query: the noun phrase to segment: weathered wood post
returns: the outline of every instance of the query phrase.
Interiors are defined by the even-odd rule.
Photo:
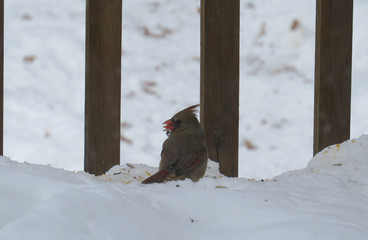
[[[3,155],[3,145],[4,133],[3,128],[4,118],[3,120],[4,114],[4,103],[3,105],[4,99],[4,0],[0,0],[0,155]]]
[[[351,73],[352,51],[353,0],[317,0],[316,23],[316,43],[315,66],[315,86],[314,131],[314,155],[326,147],[346,140],[350,138],[350,122],[351,100]]]
[[[240,0],[201,0],[201,102],[200,118],[204,128],[206,141],[210,159],[219,162],[220,168],[220,172],[227,176],[238,177],[238,133],[239,111],[239,34],[240,4]]]
[[[85,120],[85,171],[97,175],[103,174],[113,166],[120,163],[120,125],[121,79],[121,49],[122,27],[122,0],[87,0],[86,5],[86,61]]]

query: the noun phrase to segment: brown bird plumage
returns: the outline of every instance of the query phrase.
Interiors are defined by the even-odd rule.
[[[164,122],[165,126],[164,127],[167,131],[168,139],[165,140],[161,153],[161,159],[159,168],[159,172],[141,182],[145,184],[158,182],[159,183],[168,180],[178,180],[186,178],[189,178],[193,181],[197,181],[204,176],[206,170],[208,158],[207,157],[207,152],[204,140],[204,132],[194,112],[195,112],[198,105],[194,105],[183,110],[174,115],[171,119]]]

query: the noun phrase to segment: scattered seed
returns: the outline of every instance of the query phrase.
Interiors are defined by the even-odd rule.
[[[131,168],[135,168],[136,167],[132,164],[131,163],[127,163],[127,166]]]

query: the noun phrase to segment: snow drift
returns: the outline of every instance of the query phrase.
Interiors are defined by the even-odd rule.
[[[4,157],[0,157],[0,239],[126,239],[309,239],[366,239],[368,232],[368,135],[326,148],[315,156],[304,169],[287,172],[271,179],[256,180],[252,179],[223,177],[218,171],[216,163],[210,163],[205,177],[195,184],[189,180],[147,185],[139,183],[158,169],[141,164],[131,164],[113,167],[106,175],[98,177],[82,172],[71,172],[47,166],[16,162]]]

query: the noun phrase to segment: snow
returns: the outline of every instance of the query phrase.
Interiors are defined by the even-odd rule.
[[[98,177],[82,172],[72,172],[41,165],[15,162],[5,157],[0,157],[0,191],[2,195],[0,202],[0,239],[122,239],[240,239],[362,239],[366,239],[368,229],[368,135],[364,135],[359,138],[326,148],[312,159],[306,168],[287,172],[271,179],[258,180],[242,178],[229,178],[219,174],[217,164],[211,161],[205,177],[195,184],[190,180],[168,182],[163,184],[144,185],[139,183],[157,169],[141,164],[132,164],[114,167],[105,175]]]
[[[13,159],[52,166],[69,170],[83,170],[84,110],[84,84],[85,0],[5,0],[5,155]],[[312,156],[313,122],[315,1],[305,0],[288,1],[290,0],[259,1],[245,0],[241,2],[240,79],[239,176],[251,178],[270,178],[286,171],[304,167]],[[123,4],[122,106],[122,133],[125,140],[121,142],[121,164],[132,163],[158,166],[162,142],[166,136],[162,134],[161,123],[183,108],[199,102],[199,77],[200,31],[199,0],[125,0]],[[366,27],[368,6],[368,1],[356,0],[354,12],[353,85],[351,137],[367,134],[368,96],[366,57],[368,52]]]
[[[81,172],[83,165],[84,112],[85,0],[5,0],[5,76],[4,157],[0,157],[0,239],[144,239],[271,239],[366,239],[368,219],[367,189],[368,177],[368,121],[368,94],[366,58],[368,53],[366,23],[368,14],[368,1],[354,0],[353,76],[351,140],[327,148],[312,159],[315,1],[305,0],[241,1],[240,78],[239,178],[227,178],[218,173],[218,166],[211,161],[205,177],[195,184],[189,180],[162,184],[142,185],[141,181],[157,170],[162,143],[166,137],[161,127],[163,122],[181,109],[199,102],[199,55],[200,31],[199,0],[123,0],[122,104],[122,120],[121,165],[114,167],[103,176],[97,177]]]

